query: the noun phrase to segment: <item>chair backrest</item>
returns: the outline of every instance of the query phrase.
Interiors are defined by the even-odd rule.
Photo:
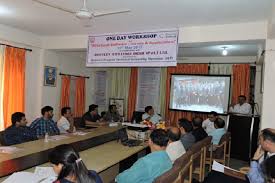
[[[0,131],[0,143],[2,146],[6,146],[7,145],[4,137],[4,131]]]
[[[188,151],[180,157],[175,161],[172,168],[160,176],[155,179],[154,183],[172,183],[176,181],[179,176],[179,173],[190,160],[192,153],[193,152]]]
[[[83,124],[82,117],[75,117],[74,120],[74,126],[77,128],[81,128],[85,127],[85,124]]]
[[[134,111],[132,117],[131,121],[132,123],[135,119],[136,123],[140,123],[142,120],[142,115],[146,112],[142,111]]]

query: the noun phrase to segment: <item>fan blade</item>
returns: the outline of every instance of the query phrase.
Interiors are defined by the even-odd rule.
[[[68,13],[75,14],[75,12],[67,9],[65,9],[61,7],[55,5],[49,4],[40,0],[31,0],[35,2],[49,7],[63,11]]]
[[[103,11],[92,11],[94,17],[96,17],[108,15],[117,14],[129,12],[132,10],[128,9],[122,9],[120,10],[111,10],[107,11],[109,10]]]

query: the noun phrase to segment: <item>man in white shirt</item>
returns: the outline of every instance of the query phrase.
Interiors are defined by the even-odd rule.
[[[72,133],[76,131],[75,127],[74,126],[74,121],[72,116],[71,109],[70,107],[63,107],[61,110],[61,114],[62,116],[57,123],[57,125],[60,131],[60,133]]]
[[[174,161],[183,155],[186,151],[180,139],[181,135],[180,129],[176,127],[172,127],[168,129],[168,137],[169,139],[168,144],[166,148],[166,151],[168,155],[172,162],[173,164],[174,162]]]
[[[208,135],[210,134],[208,133],[210,133],[216,129],[214,125],[214,121],[217,119],[218,115],[215,111],[211,111],[209,114],[207,119],[203,121],[202,126],[205,130]]]
[[[142,120],[150,121],[154,124],[159,123],[159,122],[162,118],[157,114],[156,115],[152,106],[148,106],[146,107],[145,108],[145,112],[142,116]]]
[[[241,94],[238,98],[238,102],[240,102],[232,107],[231,105],[229,112],[243,114],[250,114],[252,113],[251,109],[251,105],[248,103],[246,103],[246,96],[242,95]]]

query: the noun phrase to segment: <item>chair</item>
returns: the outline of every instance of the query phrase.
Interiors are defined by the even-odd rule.
[[[85,123],[84,125],[81,117],[75,117],[74,120],[74,126],[77,128],[81,128],[85,127]]]
[[[134,111],[132,117],[131,121],[132,123],[135,119],[136,123],[140,123],[142,120],[142,115],[146,112],[142,111]]]
[[[0,134],[0,143],[2,146],[6,146],[7,145],[4,137],[4,131],[1,131]]]
[[[178,176],[181,174],[179,174],[185,166],[187,163],[188,165],[191,160],[191,152],[187,152],[175,161],[172,168],[163,174],[158,177],[154,180],[154,183],[181,183],[182,179],[182,176]],[[188,178],[191,180],[192,180],[192,175]],[[181,175],[183,175],[182,173]]]
[[[211,147],[211,142],[212,138],[213,137],[209,136],[204,139],[194,144],[190,149],[190,150],[193,154],[193,173],[199,175],[199,181],[202,182],[205,176],[205,172],[206,158],[206,153],[208,148]]]
[[[212,146],[209,153],[209,150],[207,153],[206,164],[209,164],[210,166],[209,172],[212,168],[211,165],[212,167],[213,160],[214,160],[218,162],[228,166],[230,161],[230,157],[231,143],[231,134],[230,132],[226,132],[221,138],[219,143],[218,146],[215,146],[215,151],[212,144]],[[226,160],[227,158],[227,162]]]

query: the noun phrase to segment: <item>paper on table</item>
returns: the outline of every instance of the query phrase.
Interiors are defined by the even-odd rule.
[[[87,134],[88,134],[88,133],[80,131],[77,131],[72,134],[74,135],[79,135],[83,136]]]
[[[212,169],[213,170],[219,172],[224,173],[224,170],[225,166],[219,163],[214,160],[213,162]]]
[[[4,181],[2,182],[5,183],[18,183],[16,182],[25,183],[37,183],[42,179],[38,179],[40,178],[36,176],[32,173],[28,172],[16,172],[18,173],[14,173],[10,176]]]
[[[16,148],[18,147],[6,146],[1,146],[0,149],[0,153],[6,153],[10,154],[15,153],[21,150],[22,149]]]
[[[52,167],[36,167],[34,173],[36,176],[41,178],[42,179],[49,177],[55,177],[56,175]]]
[[[70,137],[63,135],[56,135],[54,136],[50,136],[48,140],[51,141],[56,141],[66,139]]]

